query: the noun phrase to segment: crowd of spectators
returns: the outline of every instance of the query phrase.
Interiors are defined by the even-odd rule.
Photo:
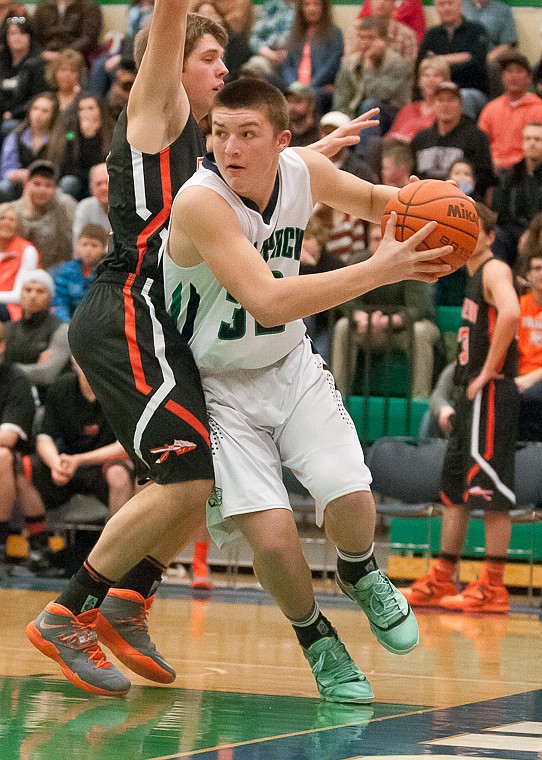
[[[542,345],[542,305],[539,301],[542,254],[542,62],[533,67],[522,52],[510,7],[498,0],[433,0],[438,23],[428,27],[421,0],[365,0],[349,29],[336,26],[331,0],[266,0],[255,13],[250,0],[195,0],[190,9],[224,24],[230,37],[225,56],[229,80],[242,76],[265,79],[281,87],[290,105],[292,145],[306,145],[375,105],[380,108],[380,125],[362,132],[360,144],[335,156],[336,165],[365,179],[402,187],[413,172],[421,178],[453,178],[468,194],[489,204],[499,214],[494,254],[516,269],[529,306],[527,340]],[[11,372],[3,375],[21,379],[23,411],[12,418],[12,404],[0,409],[0,456],[13,463],[14,480],[7,493],[14,502],[16,496],[35,534],[41,531],[40,493],[21,484],[19,461],[33,443],[28,424],[28,385],[37,387],[42,405],[65,394],[84,399],[81,408],[99,414],[81,376],[70,385],[64,378],[73,375],[67,339],[68,321],[94,277],[94,269],[104,253],[109,230],[106,160],[116,119],[126,103],[136,72],[133,54],[134,36],[151,22],[154,0],[131,0],[124,27],[104,35],[101,6],[92,0],[39,0],[33,15],[20,3],[0,6],[0,301],[0,352]],[[368,321],[375,351],[384,344],[406,346],[408,329],[413,337],[413,395],[427,399],[434,384],[433,355],[439,339],[434,316],[439,305],[461,305],[464,277],[459,273],[436,286],[403,284],[348,305],[337,315],[321,315],[307,323],[321,352],[330,359],[341,389],[348,394],[357,348],[366,344]],[[302,271],[313,272],[344,266],[370,255],[381,232],[357,219],[319,206],[305,238]],[[75,459],[64,459],[63,442],[46,432],[36,453],[56,489],[87,481],[84,473],[75,479],[76,470],[90,465],[82,452],[94,451],[96,440],[87,440]],[[527,380],[517,382],[542,419],[541,373],[533,366],[542,356],[533,349],[529,354]],[[98,496],[107,502],[107,489],[115,482],[115,509],[133,486],[129,473],[112,467],[113,478],[102,479]],[[90,462],[104,464],[114,442],[105,434]],[[10,509],[3,508],[0,517],[0,547],[5,541]],[[3,430],[17,431],[15,438],[4,445]],[[44,507],[62,502],[48,492]],[[45,413],[47,424],[56,431],[52,410]]]

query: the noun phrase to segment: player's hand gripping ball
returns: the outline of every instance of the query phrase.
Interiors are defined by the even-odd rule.
[[[439,224],[424,240],[419,249],[431,249],[451,244],[453,250],[450,254],[435,260],[447,262],[452,268],[449,274],[464,265],[473,253],[477,243],[479,232],[479,221],[474,202],[457,187],[449,182],[429,179],[410,183],[403,187],[387,202],[381,224],[383,234],[392,211],[397,212],[396,239],[401,242],[406,240],[428,222],[435,221]]]

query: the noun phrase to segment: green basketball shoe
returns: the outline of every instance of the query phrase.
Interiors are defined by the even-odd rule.
[[[337,584],[344,593],[356,602],[366,615],[369,621],[371,630],[381,644],[388,650],[396,654],[406,654],[416,647],[419,641],[419,634],[417,621],[409,604],[403,595],[380,570],[376,570],[363,577],[354,585],[343,581],[337,573]]]
[[[322,698],[331,702],[352,703],[369,703],[374,699],[374,695],[367,679],[353,661],[340,639],[331,636],[327,636],[313,643],[308,649],[303,649],[304,654],[310,665],[316,680],[318,690]]]

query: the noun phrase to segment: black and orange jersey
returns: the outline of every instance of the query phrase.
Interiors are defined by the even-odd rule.
[[[462,309],[462,324],[458,332],[458,353],[454,381],[455,385],[467,385],[469,381],[480,374],[488,354],[497,318],[497,308],[486,301],[484,296],[483,273],[487,261],[478,268],[473,276],[468,278]],[[505,356],[500,373],[506,377],[515,377],[517,373],[518,356],[517,341],[515,338],[511,343]]]
[[[157,287],[162,288],[161,257],[161,248],[166,236],[173,201],[179,189],[195,172],[205,149],[202,131],[191,113],[183,131],[172,144],[158,153],[152,154],[143,153],[129,144],[127,137],[127,117],[126,109],[121,114],[115,129],[107,162],[109,177],[109,215],[112,231],[110,251],[99,266],[98,275],[105,271],[132,274],[154,280]]]

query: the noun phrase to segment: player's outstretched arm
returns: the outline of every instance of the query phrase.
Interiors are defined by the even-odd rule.
[[[131,90],[128,103],[128,140],[133,147],[146,153],[156,153],[168,146],[183,130],[190,112],[190,105],[182,84],[183,61],[188,5],[188,0],[155,0],[147,47]]]
[[[329,134],[320,140],[308,146],[311,149],[322,154],[330,159],[335,155],[343,148],[355,145],[360,141],[359,131],[380,124],[377,118],[380,108],[373,108],[357,117],[344,126],[339,127]]]
[[[276,279],[258,252],[243,234],[238,220],[230,205],[216,193],[206,188],[192,187],[177,196],[173,209],[168,252],[177,265],[185,267],[194,266],[204,260],[224,288],[263,326],[270,327],[289,322],[332,308],[377,287],[406,279],[413,279],[431,282],[450,271],[449,265],[433,262],[436,258],[451,253],[451,245],[426,251],[414,250],[437,225],[431,222],[402,244],[395,240],[396,215],[392,214],[382,242],[373,257],[365,262],[330,272],[305,276]]]

